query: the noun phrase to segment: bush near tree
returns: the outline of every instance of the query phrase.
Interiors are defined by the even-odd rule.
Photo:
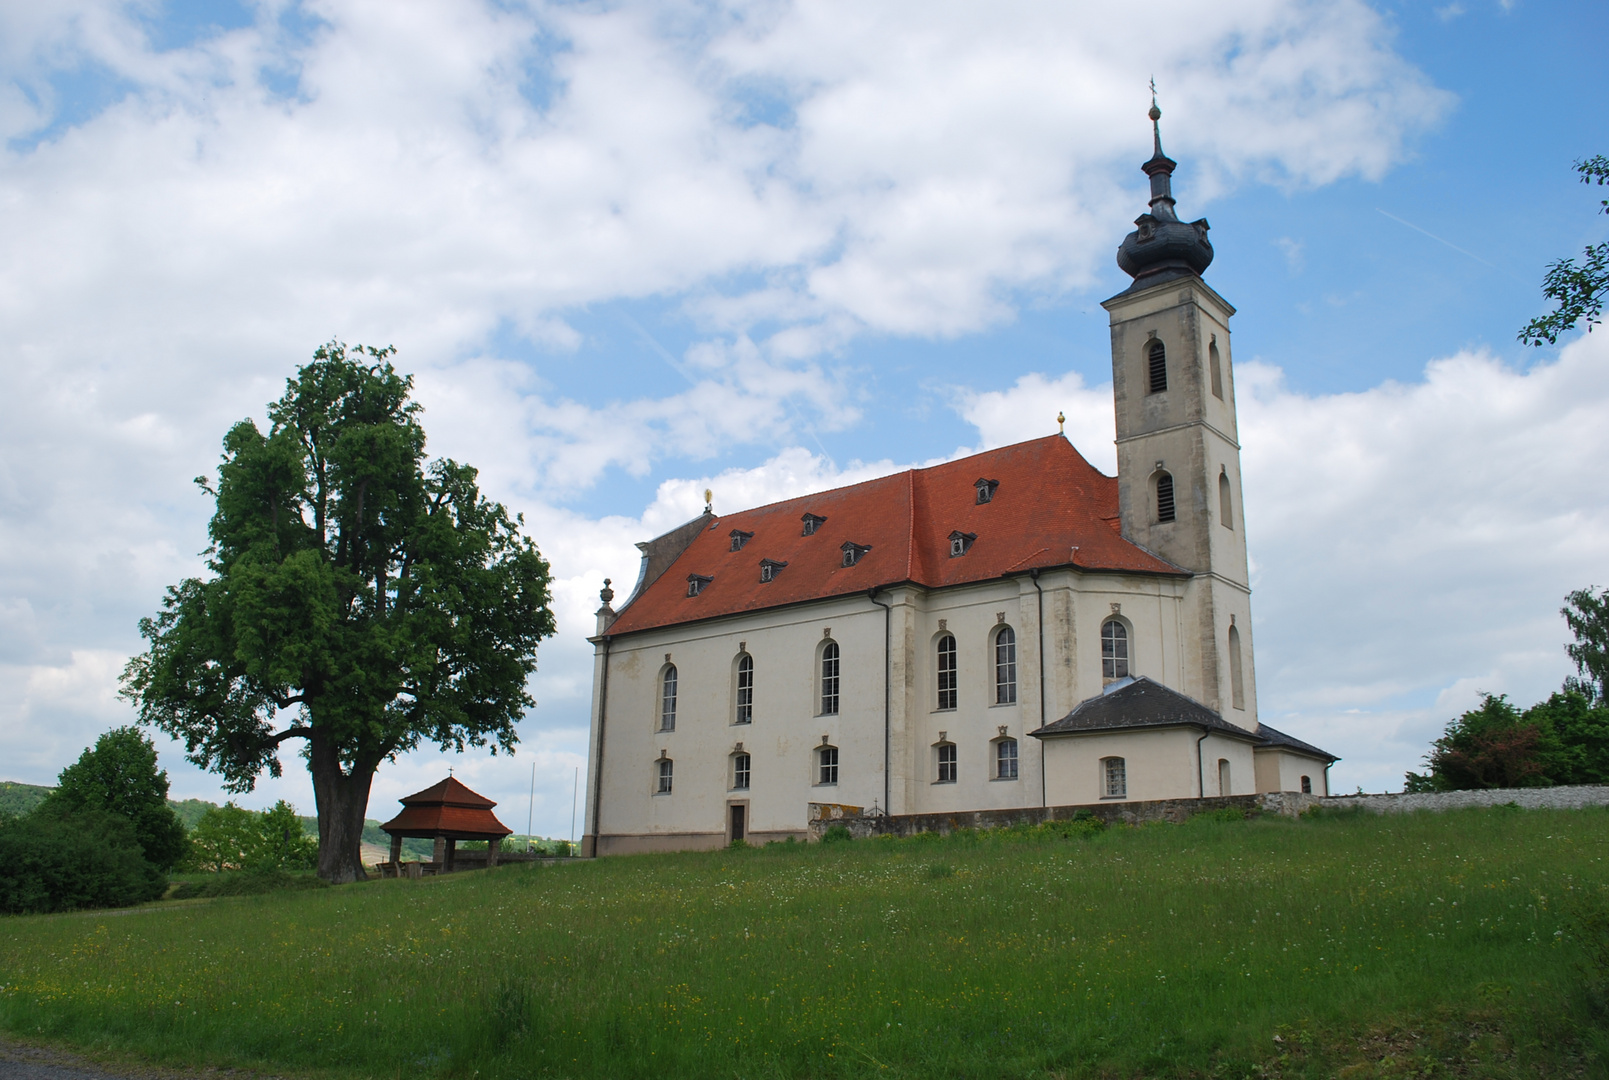
[[[166,771],[158,768],[156,751],[150,739],[135,727],[120,727],[101,735],[93,748],[86,749],[77,761],[60,772],[57,787],[34,812],[59,817],[87,811],[103,811],[128,821],[144,857],[160,870],[170,870],[184,857],[185,829],[167,800],[169,785]]]
[[[1569,594],[1561,612],[1577,641],[1565,647],[1577,670],[1560,691],[1523,711],[1501,695],[1484,695],[1480,706],[1451,721],[1427,757],[1427,773],[1407,772],[1405,790],[1411,792],[1547,786],[1566,784],[1609,784],[1609,590],[1580,589]]]
[[[207,810],[191,833],[189,867],[198,870],[216,872],[231,870],[273,871],[310,870],[316,866],[318,847],[316,838],[306,835],[301,818],[290,804],[281,800],[266,812],[258,813],[238,807],[232,802]]]
[[[15,914],[60,912],[78,909],[127,906],[160,898],[167,886],[167,878],[159,868],[144,857],[134,824],[124,817],[99,809],[63,810],[59,808],[38,811],[24,818],[0,814],[0,913]]]

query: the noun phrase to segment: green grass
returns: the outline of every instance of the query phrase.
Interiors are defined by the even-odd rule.
[[[1571,911],[1601,911],[1609,874],[1609,813],[1492,810],[1386,817],[1198,822],[1141,828],[1036,830],[635,857],[175,905],[145,914],[13,918],[0,925],[0,1026],[14,1034],[183,1064],[201,1062],[376,1076],[803,1077],[1345,1077],[1598,1075],[1601,1067]]]

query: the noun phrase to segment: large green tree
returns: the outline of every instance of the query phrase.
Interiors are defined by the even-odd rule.
[[[133,727],[119,727],[100,736],[94,747],[86,749],[77,761],[60,772],[57,787],[41,807],[47,816],[70,815],[85,811],[103,811],[128,820],[145,858],[160,870],[170,870],[185,853],[185,830],[167,800],[169,785],[166,770],[159,770],[155,747],[144,733]]]
[[[1604,301],[1609,295],[1609,242],[1586,246],[1581,264],[1572,259],[1560,259],[1549,266],[1543,281],[1543,294],[1557,304],[1555,310],[1528,323],[1518,334],[1522,342],[1533,345],[1556,342],[1559,335],[1585,321],[1588,331],[1601,320]],[[1582,183],[1602,185],[1609,184],[1609,157],[1597,155],[1574,164]],[[1609,200],[1601,200],[1601,212],[1609,213]]]
[[[533,703],[526,688],[539,641],[553,632],[548,564],[504,507],[480,496],[475,469],[449,460],[427,461],[419,406],[409,400],[413,380],[396,372],[388,359],[394,351],[331,343],[318,349],[268,410],[269,432],[244,419],[226,434],[218,483],[197,482],[215,501],[206,578],[191,578],[169,589],[160,613],[139,625],[150,648],[129,662],[123,692],[139,706],[141,719],[184,742],[190,761],[221,774],[229,791],[249,791],[263,772],[280,776],[282,744],[300,739],[313,783],[319,827],[318,873],[332,883],[361,879],[360,842],[372,779],[378,765],[426,741],[457,752],[472,744],[512,750],[516,723]]]

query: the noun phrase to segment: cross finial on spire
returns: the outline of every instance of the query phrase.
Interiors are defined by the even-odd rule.
[[[1153,122],[1154,140],[1154,152],[1157,157],[1163,156],[1160,140],[1159,120],[1162,114],[1157,102],[1157,92],[1155,80],[1153,75],[1149,83],[1152,99],[1152,104],[1147,114]]]

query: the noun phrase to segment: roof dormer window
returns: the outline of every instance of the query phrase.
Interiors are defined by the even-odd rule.
[[[740,551],[753,536],[753,532],[749,532],[735,529],[730,532],[730,551],[735,552]]]
[[[851,541],[847,541],[841,546],[842,556],[841,567],[851,567],[857,564],[864,555],[871,549],[870,545],[857,544]]]
[[[998,487],[1000,482],[994,479],[979,478],[974,485],[976,489],[976,504],[985,504],[991,502],[993,495]]]
[[[806,536],[814,535],[822,524],[826,522],[827,518],[806,512],[802,517],[803,526],[801,535]]]
[[[976,534],[954,531],[949,535],[950,551],[950,557],[958,557],[966,555],[976,538]]]
[[[765,583],[772,581],[780,570],[789,564],[785,561],[780,561],[768,559],[762,559],[760,563],[760,582]]]
[[[710,576],[695,574],[688,574],[687,597],[697,597],[714,579]]]

